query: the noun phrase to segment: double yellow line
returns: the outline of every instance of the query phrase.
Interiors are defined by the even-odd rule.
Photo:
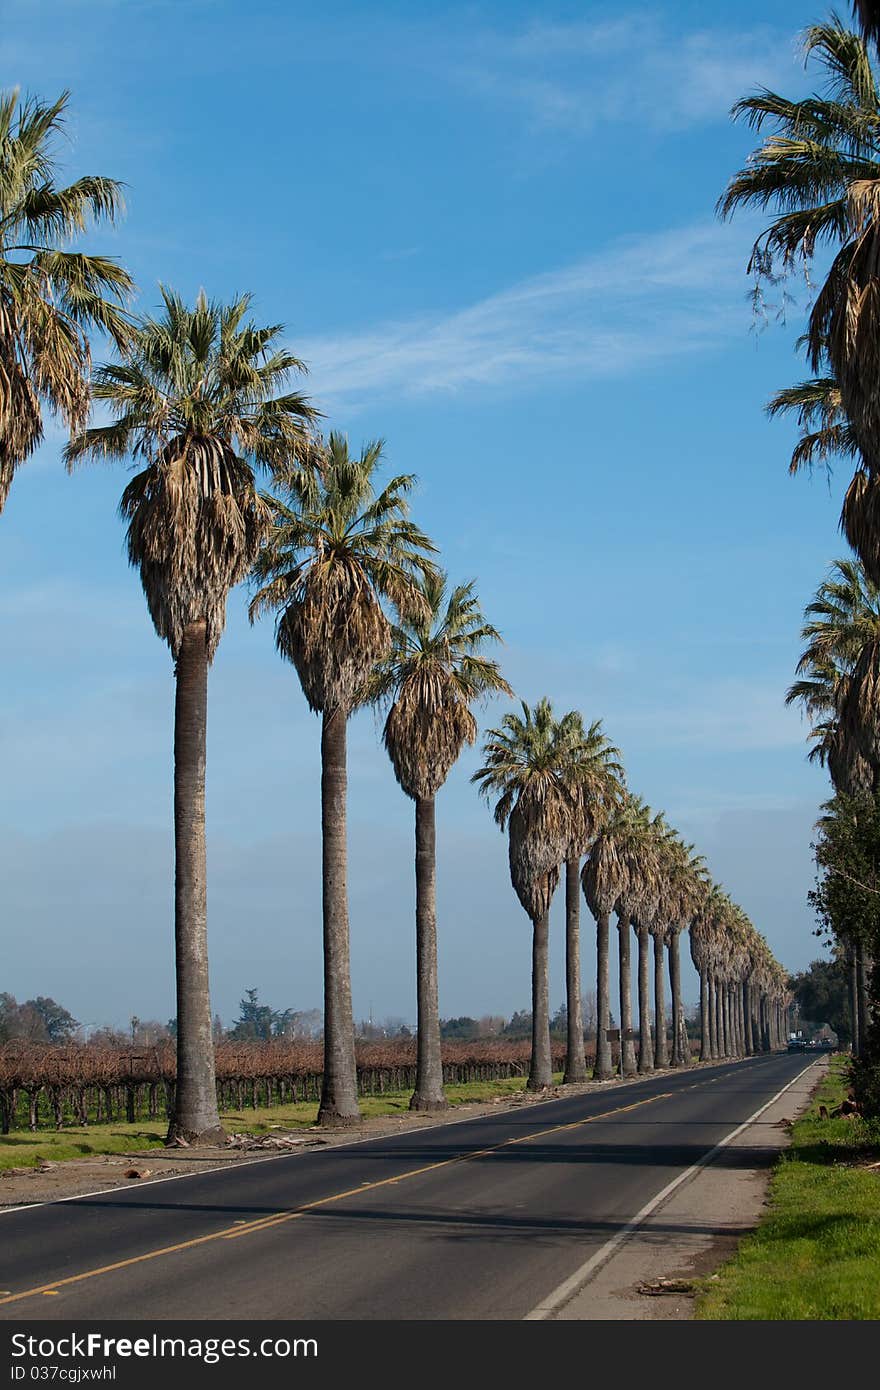
[[[669,1097],[674,1093],[663,1093],[586,1118],[506,1140],[478,1151],[466,1153],[407,1171],[396,1176],[367,1183],[264,1217],[226,1227],[220,1230],[73,1275],[0,1298],[0,1307],[37,1295],[53,1295],[60,1289],[93,1278],[218,1240],[236,1239],[296,1220],[319,1208],[450,1166],[485,1157],[510,1147],[579,1128],[598,1121],[613,1117]]]

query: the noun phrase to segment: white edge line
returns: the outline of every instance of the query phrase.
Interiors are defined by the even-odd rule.
[[[0,1208],[0,1218],[20,1212],[121,1192],[132,1188],[139,1190],[145,1187],[187,1178],[200,1178],[237,1171],[246,1166],[299,1157],[299,1153],[280,1152],[242,1160],[232,1163],[218,1158],[216,1168],[168,1175],[139,1182],[120,1183],[112,1187],[8,1207]],[[314,1146],[315,1150],[327,1148],[348,1148],[405,1135],[414,1135],[444,1127],[479,1121],[488,1117],[469,1115],[445,1121],[440,1125],[428,1125],[355,1139],[334,1145],[324,1141]],[[608,1095],[613,1090],[627,1089],[658,1078],[662,1070],[642,1076],[618,1082],[606,1091],[604,1082],[594,1083],[598,1090],[587,1094],[598,1094],[601,1088]],[[761,1061],[767,1053],[750,1057],[716,1062],[710,1065],[728,1067]],[[574,1099],[574,1096],[555,1096],[542,1101],[529,1102],[529,1110]],[[674,1075],[686,1075],[697,1068],[693,1066],[679,1069],[667,1069]],[[500,1108],[490,1114],[507,1114],[509,1109]],[[310,1146],[303,1144],[302,1153]]]
[[[671,1194],[700,1170],[710,1164],[720,1151],[732,1142],[778,1100],[808,1071],[817,1065],[818,1059],[809,1064],[751,1116],[721,1140],[697,1162],[681,1173],[645,1204],[633,1218],[569,1277],[536,1306],[523,1320],[544,1320],[549,1318],[587,1283],[589,1279]]]

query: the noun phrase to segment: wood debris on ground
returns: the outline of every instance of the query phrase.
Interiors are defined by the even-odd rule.
[[[305,1146],[325,1145],[326,1140],[303,1135],[268,1134],[260,1135],[253,1135],[245,1133],[233,1133],[228,1136],[226,1147],[238,1150],[287,1150]]]
[[[661,1278],[651,1282],[638,1285],[637,1292],[642,1295],[651,1296],[674,1294],[691,1294],[694,1290],[694,1284],[692,1280],[677,1278]]]

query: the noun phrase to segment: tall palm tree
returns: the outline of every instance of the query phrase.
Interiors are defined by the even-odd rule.
[[[712,884],[690,926],[689,941],[692,960],[700,979],[700,1011],[701,1039],[700,1062],[712,1059],[717,1053],[713,1048],[712,1011],[714,1004],[714,949],[720,928],[721,921],[729,903],[726,895],[718,885]]]
[[[631,1039],[626,1036],[632,1029],[631,972],[629,933],[631,919],[641,904],[644,888],[642,873],[647,867],[645,854],[650,822],[649,809],[634,796],[627,794],[594,841],[582,872],[582,887],[589,907],[597,922],[597,997],[598,1033],[595,1075],[598,1080],[611,1076],[611,1057],[607,1041],[610,1012],[609,969],[609,925],[611,912],[616,913],[618,920],[620,1031],[620,1066],[625,1076],[636,1072],[635,1050]]]
[[[667,946],[667,928],[660,903],[657,910],[652,916],[649,926],[649,930],[653,943],[653,979],[654,1015],[653,1059],[655,1068],[664,1068],[668,1066],[669,1055],[667,1037],[664,972],[665,966],[665,950]]]
[[[502,640],[480,610],[473,581],[448,591],[444,573],[426,573],[420,585],[425,611],[392,627],[390,652],[379,665],[367,688],[368,699],[391,701],[384,727],[383,740],[402,790],[415,801],[417,985],[418,1013],[417,1077],[409,1108],[419,1111],[442,1109],[449,1103],[444,1095],[439,1016],[437,952],[435,798],[466,743],[474,744],[478,728],[470,706],[480,698],[493,693],[514,694],[494,661],[481,654],[486,645]]]
[[[564,1084],[574,1084],[587,1080],[581,994],[580,931],[580,862],[601,827],[605,824],[620,800],[624,775],[619,760],[619,751],[610,744],[598,720],[585,729],[581,715],[577,714],[570,724],[572,789],[575,799],[575,813],[573,831],[565,861],[566,927],[566,1008],[567,1042]]]
[[[594,1079],[609,1080],[613,1074],[611,1049],[608,1034],[610,1023],[610,981],[609,958],[610,916],[616,909],[629,883],[629,868],[621,851],[621,844],[616,831],[624,812],[625,802],[620,810],[598,834],[584,863],[581,875],[582,888],[588,906],[596,921],[597,963],[597,1043]]]
[[[266,529],[269,512],[256,491],[254,467],[277,467],[285,457],[308,450],[307,433],[315,413],[301,394],[280,390],[303,364],[277,344],[281,326],[261,328],[248,319],[249,296],[224,306],[199,295],[192,309],[170,290],[163,289],[164,312],[137,324],[122,363],[99,369],[92,392],[115,415],[112,423],[83,431],[68,445],[66,460],[134,458],[146,462],[123,492],[120,510],[127,521],[128,560],[138,570],[157,635],[168,643],[175,665],[174,798],[175,840],[175,933],[178,1012],[176,1100],[168,1138],[207,1143],[222,1135],[217,1108],[208,979],[205,824],[205,761],[208,669],[224,629],[228,591],[248,573]]]
[[[830,271],[815,300],[809,321],[807,342],[812,370],[837,383],[842,411],[862,460],[845,497],[841,524],[872,579],[880,583],[880,366],[876,346],[880,339],[880,94],[864,38],[848,30],[838,16],[809,28],[804,33],[804,54],[817,59],[825,78],[824,91],[797,102],[765,89],[735,103],[733,118],[744,117],[757,132],[769,124],[771,132],[729,184],[718,205],[723,217],[742,207],[771,209],[774,218],[754,243],[750,266],[758,278],[773,280],[800,262],[808,272],[818,247],[828,246],[835,250]],[[863,6],[863,17],[873,35],[872,6]]]
[[[487,731],[483,749],[484,764],[471,778],[487,801],[497,797],[493,815],[501,830],[509,831],[509,862],[512,885],[533,926],[532,973],[532,1053],[527,1089],[540,1090],[552,1083],[548,971],[549,909],[572,837],[577,810],[575,761],[573,755],[578,717],[573,711],[556,720],[550,701],[544,698],[533,707],[521,702],[522,715],[506,713],[499,728]]]
[[[672,1067],[690,1065],[690,1049],[686,1030],[681,990],[680,949],[680,933],[689,929],[703,902],[708,891],[704,861],[695,851],[693,846],[685,843],[676,835],[671,835],[667,842],[669,861],[665,876],[667,891],[664,911],[667,918],[667,935],[672,1021],[673,1025],[671,1060]]]
[[[82,430],[88,421],[90,352],[87,334],[95,329],[109,334],[119,347],[127,340],[129,323],[120,306],[133,285],[127,272],[112,259],[64,249],[93,222],[113,221],[123,206],[119,183],[101,176],[84,176],[69,185],[57,185],[56,139],[62,134],[69,93],[48,104],[32,97],[21,100],[16,90],[0,94],[0,508],[2,512],[16,469],[33,453],[43,437],[43,406],[59,416],[72,433]]]
[[[641,897],[632,921],[639,945],[638,984],[640,1041],[638,1071],[644,1073],[668,1065],[663,968],[664,964],[664,947],[670,946],[670,889],[674,879],[674,853],[677,837],[660,812],[650,823],[641,855],[644,864]],[[654,945],[654,1037],[652,1041],[650,1026],[650,978],[649,943],[652,937]]]
[[[867,575],[863,565],[856,559],[837,559],[806,610],[802,636],[806,645],[797,666],[798,680],[788,689],[786,703],[801,703],[811,722],[813,746],[810,758],[827,764],[836,788],[849,796],[876,789],[880,775],[880,716],[877,699],[880,676],[880,591]]]
[[[310,710],[322,714],[321,771],[324,989],[324,1071],[318,1123],[328,1126],[352,1125],[359,1121],[351,981],[347,877],[347,723],[354,706],[361,700],[374,668],[391,651],[392,631],[383,603],[410,619],[426,613],[426,603],[416,580],[432,570],[427,555],[435,549],[409,518],[407,496],[416,481],[413,475],[397,475],[377,493],[376,478],[384,454],[382,441],[373,441],[354,457],[342,433],[332,432],[318,472],[293,465],[275,470],[277,496],[265,498],[272,517],[267,539],[253,567],[257,589],[250,606],[251,620],[267,610],[276,612],[276,645],[281,655],[295,666]]]

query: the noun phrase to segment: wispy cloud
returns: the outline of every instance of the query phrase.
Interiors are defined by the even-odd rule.
[[[313,339],[302,346],[317,398],[354,408],[361,397],[385,394],[412,395],[476,386],[511,387],[552,373],[558,377],[575,372],[582,378],[616,375],[718,346],[737,323],[740,332],[749,318],[743,301],[748,238],[742,225],[727,227],[708,223],[647,236],[629,238],[562,269],[531,277],[452,313],[424,314],[405,321],[386,322],[370,329]]]
[[[661,737],[665,747],[708,751],[724,754],[801,747],[806,748],[806,729],[797,711],[785,706],[780,685],[766,679],[726,677],[688,683],[668,683],[653,700],[638,707],[614,712],[613,719],[615,732],[630,746],[646,743],[653,747]]]
[[[668,131],[706,122],[725,120],[734,99],[755,86],[797,82],[795,63],[796,45],[790,36],[767,25],[747,30],[707,26],[691,32],[676,32],[666,18],[636,9],[611,20],[581,20],[564,23],[539,21],[511,34],[480,34],[470,43],[467,57],[449,63],[448,76],[472,95],[522,113],[533,129],[584,135],[605,123]]]

